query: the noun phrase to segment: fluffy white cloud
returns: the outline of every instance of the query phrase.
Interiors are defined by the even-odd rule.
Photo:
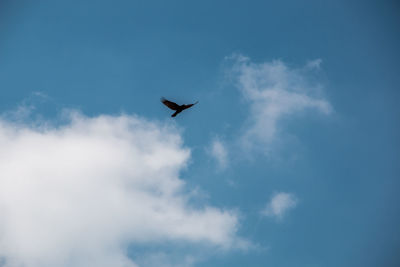
[[[150,244],[168,241],[180,241],[207,244],[223,248],[232,248],[238,241],[237,235],[238,219],[234,212],[209,206],[195,208],[189,204],[190,195],[179,175],[180,171],[185,167],[191,151],[184,147],[179,132],[174,128],[133,116],[101,116],[90,118],[73,113],[67,124],[54,126],[45,123],[33,126],[22,123],[15,124],[0,118],[0,264],[3,257],[6,267],[17,266],[28,267],[65,266],[137,266],[126,254],[128,244]]]
[[[282,219],[285,213],[289,210],[293,208],[297,205],[297,199],[293,194],[282,192],[273,195],[270,201],[266,206],[261,212],[264,216],[274,217],[278,219]]]
[[[215,158],[218,164],[219,168],[224,169],[227,167],[228,161],[228,152],[226,146],[218,139],[214,139],[211,144],[211,146],[209,150],[210,154]]]
[[[320,87],[311,83],[308,78],[308,72],[319,68],[321,60],[315,60],[308,63],[304,68],[298,69],[290,68],[281,61],[277,60],[271,62],[259,63],[252,63],[249,58],[239,55],[233,57],[234,63],[233,70],[233,74],[236,84],[249,106],[250,113],[241,141],[242,146],[247,149],[253,149],[257,148],[267,151],[270,144],[276,137],[279,132],[279,122],[286,117],[310,109],[326,114],[331,113],[332,109],[330,104],[324,99],[316,96]]]

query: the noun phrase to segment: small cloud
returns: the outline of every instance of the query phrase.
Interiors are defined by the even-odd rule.
[[[218,139],[214,139],[209,150],[210,154],[215,158],[218,164],[218,165],[221,169],[225,169],[227,167],[228,163],[228,152],[226,147],[222,142],[222,141]]]
[[[296,207],[298,200],[293,194],[282,192],[278,193],[275,193],[272,197],[270,201],[266,206],[261,212],[262,215],[270,217],[274,217],[278,219],[282,219],[287,212],[287,211]]]
[[[306,67],[306,68],[311,69],[320,69],[320,66],[322,62],[322,59],[318,59],[320,58],[313,60],[307,62]]]

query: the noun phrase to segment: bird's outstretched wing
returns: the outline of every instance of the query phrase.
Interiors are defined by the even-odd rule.
[[[184,105],[184,109],[185,109],[189,108],[198,103],[198,101],[192,104]]]
[[[180,106],[179,105],[164,98],[161,98],[161,102],[168,107],[173,110],[178,110]]]

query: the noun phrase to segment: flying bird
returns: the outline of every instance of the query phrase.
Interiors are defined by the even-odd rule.
[[[184,110],[189,108],[198,103],[198,101],[192,104],[187,104],[179,105],[164,98],[161,98],[161,102],[169,108],[176,111],[171,116],[171,117],[175,117],[178,114]]]

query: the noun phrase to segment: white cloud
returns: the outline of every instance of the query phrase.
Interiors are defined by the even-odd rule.
[[[228,161],[228,152],[226,146],[218,139],[214,139],[211,145],[210,149],[210,153],[216,160],[218,164],[219,168],[224,169],[227,167]]]
[[[320,88],[309,81],[307,73],[313,69],[318,69],[322,60],[315,60],[308,63],[304,68],[298,69],[290,68],[281,61],[277,60],[271,62],[259,63],[252,63],[249,58],[239,55],[232,57],[234,61],[233,74],[236,84],[249,106],[250,114],[244,131],[241,140],[241,146],[248,150],[259,149],[268,152],[270,143],[275,140],[280,130],[279,123],[283,118],[308,110],[314,110],[329,115],[332,111],[331,105],[325,99],[316,96]]]
[[[270,201],[266,206],[261,212],[264,215],[270,217],[274,217],[278,219],[282,219],[283,217],[287,212],[289,210],[293,208],[297,205],[298,200],[297,199],[293,194],[282,192],[273,195]]]
[[[128,244],[159,244],[165,241],[200,243],[225,248],[233,248],[237,243],[244,245],[237,236],[238,218],[234,212],[209,206],[195,208],[189,204],[190,194],[178,174],[185,167],[190,156],[190,150],[184,147],[179,132],[174,128],[133,116],[101,116],[90,118],[74,113],[68,123],[60,126],[51,126],[47,123],[33,126],[22,123],[15,124],[0,118],[0,258],[6,259],[5,267],[22,266],[36,267],[57,266],[61,267],[74,266],[137,266],[125,254]]]

